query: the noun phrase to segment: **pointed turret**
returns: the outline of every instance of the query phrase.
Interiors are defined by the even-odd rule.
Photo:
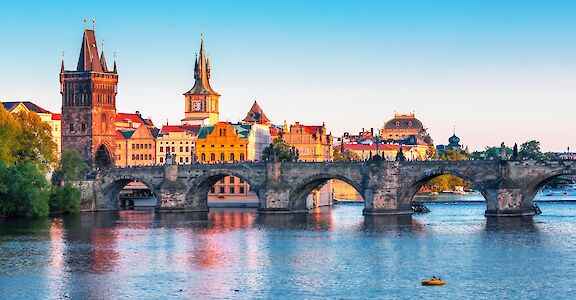
[[[113,73],[117,74],[117,67],[116,60],[114,60]]]
[[[84,32],[82,44],[80,54],[76,71],[82,72],[84,71],[103,72],[98,52],[94,30],[89,29],[85,29]]]
[[[244,123],[253,124],[260,124],[269,125],[271,121],[267,118],[265,114],[261,108],[258,104],[256,100],[255,100],[251,108],[247,114],[247,115],[243,120]]]
[[[106,61],[103,49],[100,56],[100,63],[102,68],[104,72],[108,72],[108,70]]]
[[[61,68],[61,73],[64,73],[65,72],[64,59],[64,52],[62,53]]]
[[[209,82],[210,75],[209,72],[209,62],[205,53],[204,38],[202,34],[200,50],[198,55],[195,61],[195,66],[194,73],[195,83],[192,89],[185,94],[204,94],[220,95],[212,89]]]

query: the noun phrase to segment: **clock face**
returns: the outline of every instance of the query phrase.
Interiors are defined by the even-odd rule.
[[[196,111],[200,111],[201,107],[200,102],[194,102],[193,107],[195,112]]]

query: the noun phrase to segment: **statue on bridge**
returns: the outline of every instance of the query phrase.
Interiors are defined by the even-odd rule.
[[[507,156],[505,143],[503,141],[501,144],[501,153],[500,151],[501,160],[507,160]]]

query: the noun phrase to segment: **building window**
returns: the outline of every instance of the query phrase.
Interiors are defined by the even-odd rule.
[[[222,178],[220,181],[220,183],[225,183],[225,178]]]
[[[220,194],[224,194],[225,192],[225,188],[224,187],[220,187]]]
[[[159,148],[160,152],[163,152],[164,148],[162,147]]]
[[[180,146],[180,152],[183,152],[183,148],[184,147]]]
[[[132,154],[132,160],[135,160],[135,156],[136,155]]]
[[[86,131],[86,124],[83,123],[81,124],[82,132],[84,132]]]
[[[234,161],[235,159],[234,153],[231,153],[230,156],[230,161]]]
[[[220,155],[220,161],[225,161],[225,155],[226,154],[222,153]]]
[[[185,150],[188,154],[189,150],[189,147],[187,146],[186,145]]]
[[[215,187],[212,187],[210,191],[210,193],[214,194],[215,192]]]
[[[215,161],[215,155],[216,154],[212,153],[210,159],[211,161]]]
[[[164,162],[163,157],[160,157],[160,163],[163,163]]]
[[[230,194],[234,194],[235,192],[235,188],[233,187],[231,187],[229,188]]]
[[[245,191],[244,187],[239,187],[239,192],[240,194],[244,194],[245,192]]]
[[[242,183],[246,182],[241,178],[239,178],[239,182]]]
[[[229,183],[233,184],[235,181],[235,177],[231,176],[229,179]]]
[[[201,156],[201,161],[206,161],[206,157],[205,153],[202,153]]]
[[[72,132],[74,131],[74,125],[73,124],[69,124],[69,131]]]
[[[189,157],[185,157],[185,162],[188,163],[189,161]]]
[[[175,146],[171,147],[171,152],[175,152],[175,147],[173,147]]]
[[[239,156],[240,161],[244,161],[245,160],[244,153],[240,153],[240,158]]]

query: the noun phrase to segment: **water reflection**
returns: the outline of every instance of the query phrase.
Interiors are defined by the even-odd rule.
[[[526,216],[522,217],[486,217],[486,231],[489,232],[534,232],[538,230],[534,223],[533,216]]]
[[[575,205],[549,204],[546,209],[554,214],[520,218],[485,218],[483,203],[462,205],[450,204],[431,204],[432,213],[412,216],[361,216],[362,206],[346,205],[312,211],[308,214],[261,214],[249,209],[219,209],[206,213],[157,214],[153,211],[107,212],[41,219],[0,219],[0,298],[90,298],[104,299],[115,298],[297,298],[366,298],[378,294],[393,294],[404,299],[419,298],[485,298],[488,293],[511,289],[509,293],[524,293],[524,285],[515,283],[529,280],[526,270],[540,270],[556,282],[575,277],[572,261],[576,261],[574,219]],[[419,275],[429,275],[444,270],[455,284],[440,290],[424,290],[408,288]],[[530,298],[550,298],[556,294],[529,294]],[[532,290],[546,292],[546,285]],[[477,287],[478,281],[487,283],[481,288]],[[532,284],[537,285],[543,281],[535,280]]]
[[[423,231],[427,230],[419,222],[410,215],[373,215],[375,216],[366,215],[364,217],[364,221],[362,225],[361,230],[371,232],[402,232]]]

